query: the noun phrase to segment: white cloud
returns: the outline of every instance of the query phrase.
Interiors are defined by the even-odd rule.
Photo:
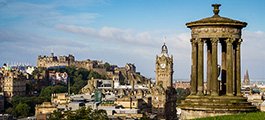
[[[265,63],[264,65],[265,57],[265,51],[264,47],[265,43],[265,32],[263,31],[243,31],[242,37],[243,39],[243,43],[241,44],[242,58],[242,69],[243,75],[248,68],[251,78],[265,78],[265,73],[264,75],[265,67]]]
[[[156,30],[156,32],[150,31],[138,32],[134,30],[130,29],[124,29],[106,26],[101,28],[97,29],[90,27],[85,27],[73,25],[66,25],[60,24],[56,26],[57,29],[79,35],[83,35],[100,39],[104,41],[117,41],[127,43],[134,43],[138,45],[155,46],[159,45],[163,43],[162,32],[158,33]],[[178,34],[178,35],[173,32],[172,32],[167,35],[167,38],[166,43],[168,43],[178,47],[183,47],[187,46],[189,39],[189,34],[185,33]]]
[[[124,29],[112,27],[104,27],[97,29],[89,27],[83,27],[72,25],[57,25],[56,28],[64,31],[83,36],[89,38],[93,37],[94,42],[97,42],[97,44],[112,44],[114,48],[118,46],[118,49],[110,49],[116,56],[120,56],[115,58],[118,63],[122,63],[125,61],[121,59],[126,58],[127,62],[132,61],[137,65],[139,65],[137,69],[144,74],[148,76],[153,77],[154,73],[155,58],[158,53],[159,55],[161,51],[161,47],[164,41],[163,39],[164,31],[157,32],[159,31],[152,32],[154,31],[149,31],[137,32],[131,29]],[[174,69],[179,73],[174,76],[180,78],[189,78],[190,60],[190,33],[184,33],[176,34],[175,31],[171,31],[165,36],[167,37],[165,41],[167,46],[169,50],[169,54],[172,54],[174,58]],[[108,47],[102,49],[109,49]],[[95,40],[101,40],[100,41]]]
[[[154,45],[157,41],[158,39],[155,37],[150,37],[152,36],[150,32],[138,32],[128,29],[123,29],[111,27],[103,27],[99,29],[96,29],[88,27],[84,27],[72,25],[57,25],[56,28],[64,31],[74,33],[97,38],[101,40],[110,42],[112,41],[116,41],[126,43],[128,43],[140,45],[149,45],[147,46]]]
[[[245,31],[244,30],[242,38],[243,37],[242,49],[244,56],[245,54],[246,59],[252,60],[255,59],[261,59],[265,60],[265,48],[264,50],[265,40],[265,32],[261,31],[252,32],[250,31]],[[262,57],[263,55],[264,57]]]

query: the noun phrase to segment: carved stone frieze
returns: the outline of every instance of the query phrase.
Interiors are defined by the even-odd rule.
[[[192,38],[210,38],[208,37],[226,38],[231,37],[236,38],[240,38],[241,34],[241,29],[228,27],[220,26],[221,27],[217,26],[206,26],[202,27],[196,27],[192,28]]]

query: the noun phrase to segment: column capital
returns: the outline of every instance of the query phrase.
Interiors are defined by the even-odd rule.
[[[192,38],[190,39],[191,45],[194,45],[198,43],[196,39],[197,38]]]
[[[230,45],[237,39],[233,38],[230,38],[226,39],[227,46],[228,45]]]
[[[190,41],[191,43],[195,42],[195,40],[194,42],[195,38],[191,38]]]
[[[204,39],[200,38],[196,38],[196,42],[199,44],[204,44]]]
[[[219,39],[220,38],[211,38],[211,41],[212,45],[216,45],[218,43]]]
[[[238,45],[240,45],[243,41],[243,39],[238,39],[237,44]]]
[[[238,39],[235,44],[236,48],[235,50],[238,51],[240,50],[241,43],[244,41],[242,39]]]

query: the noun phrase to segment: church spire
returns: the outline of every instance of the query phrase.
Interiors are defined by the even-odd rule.
[[[248,70],[246,70],[246,74],[245,72],[243,83],[246,85],[250,85],[250,82]]]

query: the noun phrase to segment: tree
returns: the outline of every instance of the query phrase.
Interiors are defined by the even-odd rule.
[[[49,119],[50,120],[59,120],[57,119],[66,120],[108,120],[107,114],[105,110],[93,110],[89,107],[83,107],[75,111],[67,111],[63,113],[63,114],[59,111],[52,113]]]
[[[50,101],[52,92],[52,86],[48,86],[48,87],[42,89],[40,93],[39,97],[43,97],[45,100],[46,101]]]
[[[30,108],[27,104],[23,103],[20,103],[16,106],[15,111],[16,115],[22,117],[27,117],[30,113]]]
[[[9,109],[9,110],[5,112],[10,113],[10,111],[11,109],[12,114],[15,116],[17,116],[17,114],[15,110],[18,105],[21,104],[26,104],[28,105],[30,109],[29,113],[31,113],[28,115],[34,115],[35,111],[35,108],[36,104],[40,104],[44,102],[45,101],[47,100],[45,99],[44,98],[40,96],[38,97],[34,96],[30,97],[26,96],[24,97],[18,96],[16,96],[12,98],[11,103],[6,109]]]
[[[50,101],[51,97],[51,94],[54,93],[62,93],[67,92],[67,86],[57,85],[55,86],[49,86],[41,90],[40,97],[42,97],[46,100],[44,101]]]
[[[108,62],[105,62],[104,67],[107,71],[110,70],[111,66]]]
[[[50,68],[47,70],[53,70],[57,72],[65,72],[68,74],[68,78],[69,80],[68,84],[70,84],[70,87],[71,93],[79,93],[82,88],[87,84],[87,80],[90,80],[92,77],[96,79],[105,79],[106,77],[94,71],[88,71],[87,69],[83,68],[78,68],[71,66],[70,67],[56,68]],[[52,93],[67,92],[67,88],[68,86],[64,84],[61,84],[60,87],[56,86],[57,87],[49,86],[41,90],[40,95],[42,97],[43,97],[48,101],[50,100],[50,96]],[[106,66],[110,65],[107,62]],[[59,88],[61,89],[56,89]]]
[[[94,71],[91,71],[88,77],[89,80],[93,79],[91,78],[93,77],[95,79],[104,79],[105,77]]]
[[[107,120],[108,119],[107,114],[105,110],[99,109],[101,110],[94,110],[92,113],[92,119],[95,120]]]
[[[178,88],[176,89],[177,95],[177,103],[180,104],[181,102],[181,100],[183,100],[190,94],[190,90],[188,89]]]
[[[75,81],[73,85],[71,87],[71,92],[77,94],[87,83],[87,82],[81,79],[75,79]]]
[[[90,72],[86,69],[82,68],[81,68],[77,69],[76,73],[77,71],[77,76],[81,75],[83,77],[80,77],[84,80],[87,80],[88,76]]]
[[[5,113],[10,114],[12,114],[13,110],[12,107],[10,107],[6,109],[5,112]]]
[[[61,111],[54,111],[49,118],[49,120],[54,120],[63,119],[64,117],[64,116]]]

